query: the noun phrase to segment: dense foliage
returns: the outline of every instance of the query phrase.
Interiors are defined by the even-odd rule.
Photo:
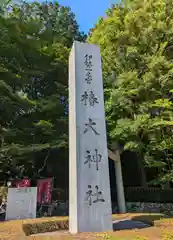
[[[67,115],[68,99],[68,56],[73,40],[85,40],[84,34],[80,33],[74,14],[66,7],[60,6],[57,2],[51,3],[28,3],[12,4],[1,1],[0,26],[0,125],[0,161],[1,179],[10,175],[19,177],[24,175],[33,174],[37,175],[39,167],[44,167],[46,161],[50,153],[54,149],[63,149],[67,148],[68,142],[68,119]]]
[[[51,156],[54,160],[58,155],[61,159],[68,157],[68,57],[73,40],[85,41],[85,35],[80,32],[74,15],[69,8],[61,6],[56,2],[42,3],[23,3],[13,4],[4,0],[0,2],[0,139],[0,160],[1,180],[10,176],[38,175],[46,166],[54,168],[48,160]],[[108,9],[106,18],[100,18],[94,29],[91,30],[88,42],[100,44],[102,57],[108,130],[108,143],[111,149],[117,148],[122,151],[132,151],[137,154],[141,168],[145,167],[158,169],[158,182],[173,181],[173,135],[173,20],[173,1],[167,0],[126,0]],[[60,168],[60,163],[55,160],[56,165]]]
[[[158,169],[158,182],[173,181],[173,94],[173,11],[173,1],[167,0],[127,0],[117,5],[113,5],[107,12],[107,17],[100,19],[90,33],[89,42],[100,44],[103,63],[103,69],[105,88],[107,118],[109,138],[109,142],[115,143],[124,151],[128,150],[136,152],[139,156],[139,159],[148,167],[154,167]]]

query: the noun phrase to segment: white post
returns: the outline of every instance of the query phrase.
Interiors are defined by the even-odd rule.
[[[112,231],[112,215],[110,193],[109,173],[108,162],[107,144],[105,118],[103,88],[100,51],[99,47],[95,45],[86,43],[74,42],[69,59],[69,230],[71,233],[84,232],[97,232]]]
[[[119,213],[126,213],[126,208],[124,192],[123,180],[122,176],[122,172],[120,156],[119,152],[117,149],[116,154],[117,158],[115,162],[114,160],[115,171],[116,179],[117,193],[117,197]]]
[[[126,213],[126,208],[124,192],[123,180],[122,173],[121,163],[120,154],[118,150],[114,150],[116,151],[114,152],[109,149],[108,150],[109,158],[114,161],[115,173],[116,179],[117,193],[117,197],[119,213]]]

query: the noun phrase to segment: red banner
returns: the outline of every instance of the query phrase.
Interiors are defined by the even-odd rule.
[[[28,179],[21,179],[23,180],[19,180],[15,182],[15,187],[30,187],[31,185],[31,181]]]
[[[37,182],[37,202],[40,204],[50,204],[51,202],[52,189],[53,185],[53,180],[52,178],[48,178],[46,179],[39,179]]]

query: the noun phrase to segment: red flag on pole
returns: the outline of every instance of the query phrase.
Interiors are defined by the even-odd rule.
[[[48,178],[46,179],[39,179],[37,182],[37,202],[40,204],[50,204],[51,202],[53,182],[53,178]]]

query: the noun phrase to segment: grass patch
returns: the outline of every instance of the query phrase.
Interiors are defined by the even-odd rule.
[[[27,236],[34,234],[57,231],[64,230],[68,230],[68,217],[54,217],[50,218],[44,218],[36,219],[20,220],[4,222],[0,222],[0,239],[7,240],[13,239],[14,240],[24,240],[26,235]],[[113,220],[118,219],[124,219],[124,218],[133,220],[142,221],[150,225],[153,225],[160,230],[160,226],[162,227],[166,227],[168,226],[173,227],[173,218],[169,218],[163,214],[154,214],[128,213],[126,214],[118,214],[112,215]],[[152,228],[149,228],[145,230],[140,230],[137,232],[134,230],[130,230],[126,231],[126,230],[110,233],[104,234],[100,233],[100,236],[96,236],[96,234],[92,234],[88,239],[92,240],[93,239],[106,239],[115,240],[113,239],[120,240],[118,239],[125,240],[146,240],[144,233],[152,231]],[[69,239],[73,239],[73,237],[69,236],[55,237],[51,236],[49,237],[44,236],[31,237],[28,239],[43,240],[61,239],[64,240]],[[162,238],[159,238],[165,240],[172,239],[173,232],[167,231],[162,234]],[[157,235],[158,230],[153,229]],[[76,239],[85,239],[80,237]],[[142,236],[137,233],[141,233],[142,231]],[[147,239],[152,239],[151,237]]]
[[[166,229],[162,231],[162,239],[165,240],[173,240],[173,230],[171,231]]]
[[[165,218],[158,220],[155,221],[154,224],[156,227],[173,227],[173,218],[171,218],[167,217],[169,218]]]
[[[99,234],[97,235],[98,239],[99,240],[105,240],[103,239],[112,240],[148,240],[148,239],[147,237],[139,236],[135,236],[137,237],[133,236],[126,236],[125,238],[125,236],[122,238],[123,237],[111,236],[107,234]]]

